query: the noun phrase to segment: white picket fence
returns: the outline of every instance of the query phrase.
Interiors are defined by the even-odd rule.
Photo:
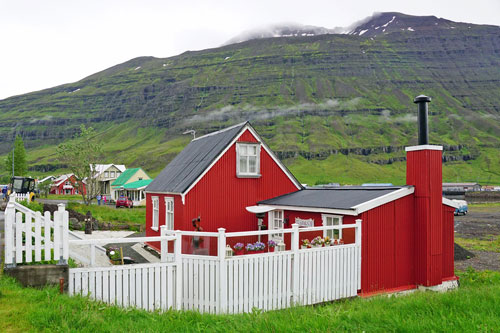
[[[361,220],[354,225],[305,228],[299,229],[298,224],[282,232],[291,234],[291,250],[278,252],[226,257],[226,238],[231,237],[270,235],[276,231],[263,231],[227,233],[221,228],[218,233],[205,232],[201,233],[178,231],[173,235],[162,226],[161,236],[151,237],[70,241],[76,244],[119,243],[123,242],[162,241],[162,263],[141,265],[117,266],[111,268],[88,268],[70,269],[70,294],[80,294],[112,304],[123,306],[133,306],[149,310],[164,309],[194,310],[204,313],[235,313],[250,312],[254,308],[265,310],[283,309],[295,305],[315,304],[355,296],[360,288],[361,248]],[[352,244],[306,249],[299,249],[299,233],[304,232],[319,231],[346,228],[356,228],[356,242]],[[181,236],[193,236],[218,237],[218,256],[187,255],[181,253]],[[171,259],[166,251],[168,241],[175,241],[173,258],[174,262],[167,262]]]
[[[158,310],[167,310],[171,308],[181,308],[176,302],[180,301],[176,292],[176,269],[177,267],[175,263],[156,263],[152,264],[140,264],[105,267],[99,267],[70,269],[69,295],[73,295],[77,294],[86,295],[96,300],[124,307],[136,307],[151,311]]]
[[[24,200],[29,201],[30,198],[29,193],[18,193],[14,192],[9,195],[9,200],[12,200],[17,202],[24,201]]]
[[[58,210],[54,212],[52,220],[50,212],[45,212],[43,216],[40,212],[35,212],[16,202],[13,198],[7,205],[5,213],[5,265],[10,266],[24,262],[28,263],[44,261],[57,260],[61,263],[66,263],[69,257],[68,238],[68,226],[69,216],[62,203],[58,206]]]
[[[294,223],[290,229],[279,230],[281,234],[290,234],[290,250],[240,256],[226,256],[226,238],[271,235],[277,232],[272,230],[226,233],[222,227],[217,233],[209,232],[168,231],[165,226],[161,226],[161,236],[112,239],[68,239],[68,214],[61,205],[54,215],[54,223],[50,219],[50,214],[36,214],[11,201],[6,210],[6,263],[41,261],[41,248],[47,249],[45,255],[53,248],[54,258],[68,259],[68,245],[89,246],[91,267],[95,265],[93,258],[98,244],[119,243],[162,242],[161,263],[96,267],[73,268],[69,270],[69,294],[88,296],[93,299],[124,307],[134,307],[150,310],[194,310],[203,313],[237,313],[250,312],[254,308],[265,310],[283,309],[295,305],[315,304],[355,296],[361,285],[361,220],[357,220],[356,224],[303,228]],[[346,228],[355,228],[355,243],[308,249],[299,249],[300,233]],[[182,236],[217,237],[217,256],[182,254]],[[32,250],[30,242],[21,243],[23,231],[27,239],[35,239],[35,257],[31,256]],[[168,253],[168,242],[174,242],[174,253]],[[48,233],[41,234],[41,228],[48,230],[53,229],[53,237]]]

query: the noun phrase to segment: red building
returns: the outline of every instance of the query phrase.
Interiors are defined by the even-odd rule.
[[[165,224],[172,230],[193,230],[193,220],[198,220],[204,231],[216,231],[222,227],[229,231],[249,231],[257,229],[257,221],[254,214],[246,211],[246,207],[256,205],[258,201],[271,198],[302,189],[300,184],[262,140],[249,123],[244,123],[194,139],[154,180],[146,189],[146,236],[159,235],[159,225]],[[159,244],[150,244],[157,249]],[[210,246],[215,249],[215,243]],[[184,251],[190,251],[185,246]]]
[[[86,193],[86,187],[85,183],[77,180],[73,174],[68,174],[60,176],[54,180],[50,190],[50,194],[67,195],[73,195],[77,194]]]
[[[375,186],[348,186],[304,188],[276,157],[250,125],[245,123],[195,139],[174,159],[146,189],[147,195],[146,232],[148,236],[159,235],[159,226],[165,224],[172,230],[193,230],[193,223],[202,227],[204,231],[215,231],[223,226],[228,232],[258,230],[260,223],[270,229],[278,230],[291,227],[294,223],[304,226],[316,226],[355,223],[356,218],[362,220],[361,249],[361,295],[413,289],[419,286],[438,286],[457,279],[454,274],[454,203],[442,197],[441,189],[442,179],[442,146],[421,145],[407,148],[407,185],[379,187]],[[347,243],[354,242],[354,229],[326,230],[323,235]],[[282,238],[285,244],[289,244],[289,235],[276,233],[275,238]],[[215,248],[215,243],[207,246],[207,252]],[[193,250],[184,244],[183,253]],[[320,234],[310,232],[309,240]],[[150,244],[158,250],[159,244]]]

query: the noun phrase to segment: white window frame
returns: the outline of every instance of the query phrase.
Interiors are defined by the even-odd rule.
[[[336,224],[328,224],[327,222],[328,218],[337,219],[339,220],[338,224],[339,226],[343,225],[343,217],[342,215],[322,214],[322,225],[325,226],[338,225]],[[331,240],[338,239],[334,237],[335,235],[335,230],[337,229],[332,229],[330,230],[324,230],[323,233],[323,237],[329,236]],[[338,229],[338,236],[339,236],[338,240],[342,239],[342,229]]]
[[[272,230],[283,230],[284,228],[284,211],[282,210],[269,211],[268,216],[269,228]],[[274,233],[270,235],[272,240],[276,241],[277,242],[284,240],[284,234],[282,233]]]
[[[115,171],[110,171],[110,178],[115,178]]]
[[[157,196],[153,196],[152,199],[152,224],[151,229],[158,231],[159,225],[159,197]]]
[[[108,178],[109,176],[108,175],[108,171],[105,171],[104,174],[104,178]]]
[[[167,230],[174,230],[174,198],[172,197],[166,197],[164,198],[165,202],[165,225],[167,226]]]
[[[236,143],[236,172],[238,177],[260,177],[260,163],[261,147],[260,143]],[[253,157],[254,155],[256,158],[255,172],[249,172],[249,157]],[[246,167],[247,171],[242,171],[240,164],[240,157],[246,157]],[[256,147],[256,155],[248,154],[249,149]],[[243,150],[247,151],[246,155],[242,156]]]

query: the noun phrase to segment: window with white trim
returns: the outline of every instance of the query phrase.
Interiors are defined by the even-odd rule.
[[[269,212],[269,220],[270,228],[273,230],[282,230],[284,227],[284,217],[283,210],[277,210]],[[271,235],[272,240],[278,241],[283,240],[283,233],[275,233]]]
[[[110,174],[110,178],[115,178],[115,171],[111,171]]]
[[[237,143],[236,148],[236,154],[237,176],[260,176],[260,144]]]
[[[158,230],[159,220],[159,198],[157,197],[152,197],[153,214],[152,223],[152,229],[157,231]]]
[[[165,197],[165,211],[166,209],[165,218],[165,226],[166,224],[168,230],[174,230],[174,198],[170,197]]]
[[[342,216],[334,215],[329,215],[323,214],[322,217],[323,222],[323,226],[329,226],[342,225]],[[338,239],[336,240],[342,239],[342,229],[332,229],[330,230],[324,230],[324,234],[323,235],[324,237],[328,236],[331,240]]]
[[[104,173],[104,178],[108,178],[108,173],[106,170]]]

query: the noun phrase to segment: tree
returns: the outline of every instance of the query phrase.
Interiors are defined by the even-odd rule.
[[[41,194],[46,198],[47,198],[51,188],[52,182],[50,179],[43,182],[39,183],[38,184],[38,188]]]
[[[14,175],[11,176],[24,176],[27,172],[28,167],[27,166],[27,158],[23,140],[21,136],[17,135],[15,139],[14,146],[13,151],[14,149]],[[13,155],[12,151],[9,152],[5,161],[5,167],[9,174],[12,172],[12,168],[13,160],[12,162]]]
[[[81,125],[79,134],[75,135],[74,140],[69,142],[60,144],[57,149],[57,151],[62,163],[65,163],[74,175],[73,186],[77,188],[85,204],[89,205],[91,201],[99,192],[96,167],[96,163],[100,160],[102,153],[102,143],[97,140],[95,131],[92,127],[86,128],[85,125]],[[86,188],[86,193],[83,189],[82,182],[85,182]]]

